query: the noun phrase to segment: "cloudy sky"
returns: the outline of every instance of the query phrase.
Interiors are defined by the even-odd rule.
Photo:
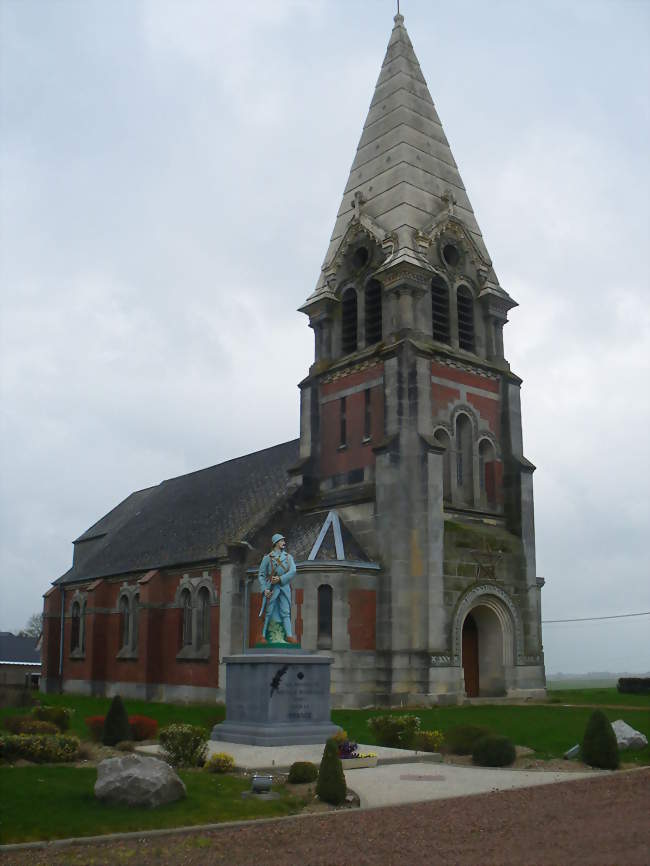
[[[392,26],[393,0],[0,0],[0,68],[1,494],[0,629],[17,629],[41,606],[41,594],[71,563],[73,539],[135,489],[297,436],[299,382],[313,357],[313,335],[297,308],[315,285]],[[539,467],[535,475],[538,573],[544,576],[543,619],[600,616],[650,611],[648,552],[649,315],[648,311],[650,3],[646,0],[457,0],[452,4],[401,0],[405,21],[502,284],[519,303],[506,330],[506,355],[523,380],[525,454]],[[547,672],[650,669],[650,617],[545,626]]]

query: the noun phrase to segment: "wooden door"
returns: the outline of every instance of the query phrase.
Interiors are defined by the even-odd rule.
[[[465,689],[467,697],[477,697],[479,694],[479,667],[478,644],[478,630],[474,619],[470,613],[466,618],[463,626],[462,637],[462,662],[464,673]]]

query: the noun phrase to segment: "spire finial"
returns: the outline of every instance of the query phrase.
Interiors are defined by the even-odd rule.
[[[397,12],[395,16],[394,17],[394,21],[398,26],[402,24],[404,20],[404,18],[401,14],[400,9],[400,0],[397,0]]]

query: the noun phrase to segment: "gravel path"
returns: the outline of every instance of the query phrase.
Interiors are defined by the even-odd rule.
[[[9,866],[105,866],[130,863],[139,866],[299,866],[447,866],[573,866],[578,863],[593,866],[645,866],[650,863],[650,768],[539,787],[371,810],[352,810],[200,833],[175,835],[119,843],[0,854],[0,863]]]

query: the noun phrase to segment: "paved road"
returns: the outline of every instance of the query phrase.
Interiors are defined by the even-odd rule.
[[[650,824],[648,817],[650,770],[644,769],[561,783],[381,809],[353,810],[204,831],[100,845],[0,853],[1,866],[122,866],[126,863],[146,866],[344,866],[506,866],[647,866],[650,861]]]

